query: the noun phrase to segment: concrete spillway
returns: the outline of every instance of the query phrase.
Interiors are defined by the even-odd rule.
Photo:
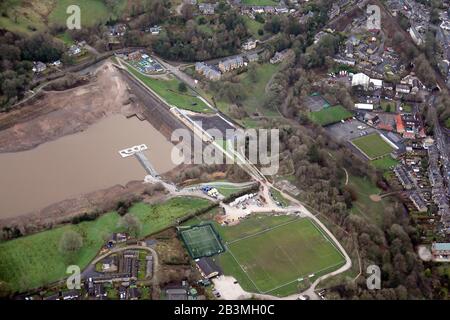
[[[141,152],[137,152],[134,154],[138,160],[144,168],[148,174],[154,177],[157,177],[158,175],[158,174],[151,164],[151,163],[145,155],[145,154]]]

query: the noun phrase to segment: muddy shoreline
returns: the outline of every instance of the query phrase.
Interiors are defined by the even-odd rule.
[[[138,112],[141,108],[140,102],[132,101],[127,85],[122,76],[110,62],[105,62],[98,69],[92,77],[90,82],[64,91],[44,91],[39,98],[29,102],[19,109],[6,113],[0,114],[0,153],[9,153],[30,150],[44,143],[56,140],[64,136],[74,134],[85,130],[102,119],[114,114],[121,114],[129,116]]]
[[[83,132],[93,125],[112,115],[122,114],[127,117],[142,113],[145,108],[142,100],[132,94],[126,78],[114,67],[110,61],[106,61],[99,66],[89,83],[63,91],[44,91],[39,97],[28,102],[19,109],[6,113],[0,114],[0,153],[14,153],[34,149],[45,143],[57,140],[63,137]],[[143,193],[148,186],[141,181],[135,181],[131,181],[123,185],[119,184],[56,202],[43,208],[24,213],[16,216],[0,218],[0,228],[9,227],[16,227],[24,234],[29,234],[53,227],[81,215],[94,211],[114,210],[118,201],[138,196],[142,197]],[[166,173],[169,177],[180,169],[176,168]]]

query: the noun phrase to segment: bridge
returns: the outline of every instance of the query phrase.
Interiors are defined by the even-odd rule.
[[[148,174],[154,177],[158,177],[158,173],[157,172],[153,167],[151,163],[148,159],[143,152],[137,152],[133,154],[135,155],[135,156],[144,168]]]

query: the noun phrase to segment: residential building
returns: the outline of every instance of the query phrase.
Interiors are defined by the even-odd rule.
[[[422,193],[416,192],[412,192],[409,197],[412,202],[415,206],[418,211],[421,212],[427,212],[428,209],[426,203],[421,194]]]
[[[39,61],[40,62],[36,62],[32,63],[34,64],[32,71],[36,73],[39,73],[45,71],[47,67],[45,64]]]
[[[432,245],[431,250],[431,252],[434,258],[449,258],[450,256],[450,243],[438,243],[434,242]]]
[[[212,81],[215,81],[220,80],[222,75],[221,72],[213,67],[202,62],[197,62],[195,65],[195,71],[208,79]]]
[[[397,93],[404,93],[408,94],[410,93],[410,89],[409,85],[401,84],[397,84],[395,89]]]
[[[249,63],[256,62],[259,60],[259,55],[256,53],[252,53],[247,55],[246,54],[246,59],[247,59]]]
[[[243,43],[242,47],[243,49],[248,51],[249,50],[255,49],[257,45],[257,40],[250,39],[248,40],[244,43]]]
[[[287,50],[289,49],[286,49],[280,52],[276,52],[274,56],[270,59],[270,63],[273,64],[279,63],[283,61],[287,56],[289,51]]]
[[[198,6],[201,13],[205,15],[212,15],[216,12],[215,11],[216,4],[208,3],[200,3]]]
[[[374,105],[373,104],[363,103],[357,103],[353,106],[357,109],[364,110],[372,110],[374,109]]]
[[[227,72],[240,68],[244,66],[244,62],[242,57],[240,56],[235,56],[237,57],[227,59],[220,62],[219,65],[219,70],[223,73]]]

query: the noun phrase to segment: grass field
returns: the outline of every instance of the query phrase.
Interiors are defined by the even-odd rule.
[[[246,27],[247,25],[248,30],[251,34],[254,39],[260,39],[261,37],[262,36],[258,34],[258,30],[262,29],[263,31],[264,24],[257,21],[253,19],[250,19],[248,16],[244,15],[243,17],[245,21]]]
[[[115,211],[103,215],[94,221],[83,222],[76,225],[71,224],[6,242],[0,244],[0,281],[6,282],[12,291],[22,291],[41,286],[56,281],[65,277],[65,272],[68,265],[74,264],[84,268],[96,255],[98,251],[104,243],[107,236],[116,231],[120,231],[119,225],[120,217]],[[195,210],[209,205],[208,200],[189,198],[175,198],[160,204],[150,205],[139,203],[130,208],[130,213],[138,217],[142,225],[141,236],[153,234],[171,225],[176,219],[191,213]],[[70,256],[60,253],[58,248],[61,237],[68,230],[77,231],[83,238],[83,246],[76,255]]]
[[[309,116],[312,121],[320,125],[324,126],[335,123],[339,122],[339,121],[347,119],[353,116],[353,114],[340,105],[336,105],[338,106],[328,107],[316,112],[309,112]]]
[[[374,159],[388,154],[394,150],[392,146],[387,143],[378,133],[372,134],[357,138],[351,141],[354,145],[362,151],[368,158],[372,160]]]
[[[65,25],[69,15],[65,12],[70,5],[77,5],[80,7],[81,17],[81,26],[89,27],[96,24],[105,22],[111,17],[116,17],[115,13],[110,10],[105,4],[103,0],[58,0],[55,7],[52,11],[49,16],[49,22],[54,23]],[[119,4],[126,2],[123,0],[119,0]]]
[[[4,2],[7,9],[7,16],[0,16],[0,26],[8,30],[15,32],[19,32],[30,33],[34,30],[45,31],[52,24],[66,25],[66,21],[69,16],[66,12],[67,8],[71,5],[79,5],[81,13],[81,27],[89,27],[101,23],[105,23],[110,17],[115,18],[121,15],[124,11],[129,0],[118,0],[112,9],[107,6],[103,0],[60,0],[56,1],[50,0],[32,0],[28,1],[14,0],[5,0]]]
[[[353,206],[350,213],[355,214],[367,219],[371,222],[381,225],[385,208],[389,205],[389,199],[383,199],[378,202],[373,201],[370,197],[372,195],[378,195],[382,192],[378,187],[371,182],[369,178],[365,177],[358,177],[351,175],[349,177],[349,185],[356,194],[357,199],[353,202]]]
[[[224,252],[224,248],[218,237],[211,224],[206,224],[199,226],[195,226],[189,229],[180,231],[180,235],[192,258],[197,259],[203,257],[210,256]]]
[[[209,113],[214,112],[203,101],[198,98],[195,92],[188,88],[188,91],[184,93],[180,92],[178,88],[180,81],[174,77],[169,80],[165,80],[153,78],[146,76],[142,74],[138,71],[130,66],[127,66],[128,70],[142,81],[149,87],[153,90],[169,104],[177,107],[181,109],[184,109],[196,112]]]
[[[383,171],[390,170],[392,166],[394,166],[398,164],[398,161],[394,159],[389,155],[384,156],[384,157],[371,161],[371,164],[376,168]]]
[[[229,242],[227,246],[228,253],[242,269],[241,273],[235,275],[241,282],[243,273],[258,291],[262,293],[274,293],[280,296],[292,294],[297,291],[297,285],[308,279],[312,280],[321,275],[336,269],[345,262],[344,258],[324,234],[316,226],[311,220],[304,218],[276,226],[273,229]],[[227,262],[223,267],[226,272],[231,263]],[[244,285],[249,281],[240,284],[247,290],[252,290]],[[229,271],[233,272],[235,267]]]
[[[385,100],[381,100],[380,105],[383,111],[388,112],[396,112],[396,102],[394,101]]]

